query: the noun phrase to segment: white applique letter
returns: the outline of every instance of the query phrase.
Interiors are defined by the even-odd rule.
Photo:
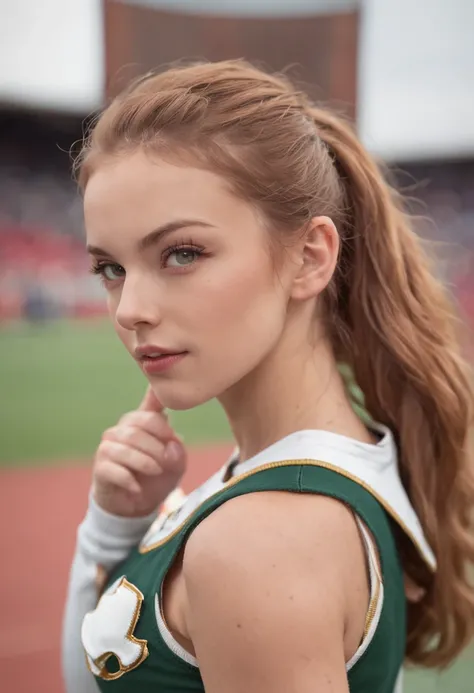
[[[141,664],[148,656],[147,640],[140,640],[134,637],[134,631],[138,622],[144,597],[139,589],[122,577],[109,591],[104,593],[98,603],[96,609],[85,616],[82,627],[82,642],[85,650],[89,668],[94,675],[107,680],[113,680],[132,670]],[[119,667],[118,671],[111,673],[107,670],[106,664],[108,659],[113,656],[117,658]]]

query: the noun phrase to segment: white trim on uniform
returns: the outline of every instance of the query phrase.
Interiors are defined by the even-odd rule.
[[[355,515],[356,520],[363,538],[367,555],[369,567],[370,585],[370,598],[368,610],[368,617],[370,617],[369,627],[360,646],[346,665],[346,671],[349,672],[361,658],[368,648],[372,641],[377,629],[379,623],[384,601],[384,587],[378,564],[377,550],[373,539],[369,533],[365,525],[359,517]]]
[[[197,668],[199,668],[199,666],[196,658],[192,655],[179,643],[176,640],[168,628],[164,619],[160,603],[159,595],[155,594],[155,613],[158,629],[165,643],[173,653],[188,664]]]

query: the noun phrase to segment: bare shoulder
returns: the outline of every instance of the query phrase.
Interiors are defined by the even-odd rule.
[[[285,558],[286,563],[290,557],[298,565],[314,562],[316,558],[321,571],[325,565],[339,574],[343,564],[350,564],[351,554],[360,549],[359,533],[352,510],[340,501],[321,495],[270,491],[246,494],[224,503],[198,526],[188,541],[185,552],[185,570],[195,572],[206,571],[206,565],[213,569],[231,559],[233,564],[239,560],[245,565],[249,561],[260,564],[270,558],[277,559],[279,555]],[[331,560],[321,562],[325,557]]]
[[[291,690],[347,691],[345,638],[348,608],[348,593],[352,588],[355,561],[364,580],[364,567],[358,530],[351,510],[338,501],[323,496],[280,492],[259,492],[238,497],[222,505],[199,525],[188,540],[184,554],[183,569],[186,597],[186,622],[207,691],[256,691],[271,690],[275,693]]]

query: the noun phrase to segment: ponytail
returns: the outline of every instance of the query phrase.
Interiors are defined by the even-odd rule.
[[[409,606],[408,657],[413,663],[444,667],[465,647],[474,635],[474,591],[472,569],[474,565],[474,483],[472,442],[469,438],[473,417],[473,397],[468,368],[461,358],[456,337],[456,320],[443,289],[431,273],[427,258],[403,208],[400,196],[388,184],[374,161],[363,148],[349,126],[327,111],[311,107],[310,112],[318,131],[334,162],[344,189],[346,214],[342,230],[342,250],[334,287],[327,294],[335,347],[352,367],[357,382],[364,394],[367,409],[374,419],[387,425],[394,431],[399,447],[401,476],[439,563],[436,574],[430,574],[406,540],[402,538],[400,548],[405,571],[427,590],[421,603]]]

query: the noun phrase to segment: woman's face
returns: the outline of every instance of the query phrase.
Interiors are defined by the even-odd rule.
[[[284,330],[294,268],[287,262],[277,273],[269,249],[268,232],[251,206],[240,200],[230,191],[221,177],[202,169],[176,165],[152,158],[138,152],[106,161],[95,170],[88,182],[85,193],[85,216],[88,246],[95,268],[102,276],[107,291],[109,310],[118,335],[132,356],[136,358],[163,405],[175,409],[186,409],[223,394],[259,365],[277,345]]]

